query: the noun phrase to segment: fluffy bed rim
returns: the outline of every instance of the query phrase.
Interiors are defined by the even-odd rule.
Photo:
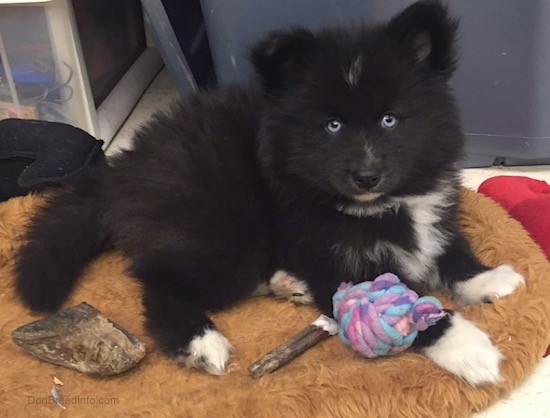
[[[506,357],[503,367],[504,380],[501,384],[473,388],[440,369],[421,355],[410,352],[394,357],[371,360],[360,359],[335,337],[314,348],[286,367],[257,381],[251,380],[246,373],[249,364],[297,332],[317,316],[315,309],[265,297],[252,299],[228,311],[213,316],[219,327],[236,347],[229,375],[215,377],[199,372],[179,369],[160,354],[143,330],[139,286],[125,271],[125,259],[118,253],[104,254],[88,266],[66,306],[86,301],[140,337],[148,346],[148,355],[137,368],[123,375],[107,379],[95,378],[42,362],[26,354],[10,340],[9,335],[17,326],[38,318],[23,307],[13,293],[11,269],[15,252],[21,242],[25,223],[42,200],[40,196],[14,198],[0,205],[0,359],[3,368],[0,383],[0,416],[55,416],[68,413],[80,416],[124,416],[132,412],[133,416],[238,417],[313,416],[366,417],[462,417],[483,409],[503,396],[525,379],[541,359],[550,340],[550,264],[540,249],[520,225],[492,200],[468,190],[462,190],[464,213],[460,222],[476,253],[488,265],[511,264],[527,278],[527,287],[510,296],[486,305],[463,308],[462,313],[485,329]],[[54,376],[65,383],[60,389],[62,398],[69,402],[65,412],[51,401],[50,394]],[[453,306],[448,300],[443,299],[445,306]]]

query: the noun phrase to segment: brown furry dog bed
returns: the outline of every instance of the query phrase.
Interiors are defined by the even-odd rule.
[[[26,221],[42,198],[34,196],[12,199],[0,205],[0,363],[2,367],[0,383],[0,416],[115,416],[256,417],[285,416],[309,417],[318,416],[359,417],[363,416],[396,417],[461,417],[482,409],[498,399],[523,380],[542,356],[550,340],[550,265],[542,252],[518,223],[494,202],[470,190],[463,193],[464,206],[463,227],[480,259],[492,267],[508,262],[527,277],[527,287],[510,296],[485,305],[466,308],[462,312],[486,330],[506,357],[503,367],[504,382],[497,386],[471,387],[436,366],[421,355],[411,352],[394,357],[371,360],[360,359],[335,336],[314,348],[281,370],[258,380],[248,378],[247,369],[249,364],[292,336],[318,316],[315,309],[265,297],[256,298],[229,311],[215,316],[216,324],[235,346],[230,374],[219,377],[179,368],[160,354],[143,330],[139,285],[124,273],[125,262],[119,253],[104,254],[89,266],[66,306],[86,301],[141,338],[148,345],[148,355],[136,368],[122,375],[109,378],[96,378],[43,362],[25,353],[11,341],[10,334],[15,328],[36,318],[15,298],[10,270]],[[54,404],[50,393],[54,376],[63,382],[60,393],[67,407],[66,412]]]

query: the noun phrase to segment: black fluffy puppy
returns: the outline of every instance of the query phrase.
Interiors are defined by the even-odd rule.
[[[456,105],[448,81],[455,68],[455,37],[458,24],[437,1],[423,1],[411,6],[385,24],[368,27],[333,28],[312,32],[302,29],[272,34],[253,48],[252,59],[260,83],[195,96],[166,115],[160,113],[136,135],[134,149],[111,160],[111,166],[87,184],[70,184],[51,201],[33,221],[17,262],[17,286],[22,299],[34,310],[51,311],[60,308],[85,263],[107,242],[113,242],[130,257],[132,273],[143,283],[147,328],[164,351],[179,362],[218,374],[224,372],[231,346],[204,312],[223,309],[253,294],[258,286],[301,302],[314,301],[322,311],[331,312],[331,297],[341,280],[365,281],[390,270],[416,288],[445,288],[462,304],[471,304],[510,294],[525,280],[508,265],[490,271],[475,258],[457,226],[459,180],[455,164],[463,150],[463,135]],[[456,312],[421,336],[416,346],[435,362],[473,384],[498,381],[501,355],[485,333]]]

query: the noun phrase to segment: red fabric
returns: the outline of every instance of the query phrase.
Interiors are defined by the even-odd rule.
[[[497,176],[487,180],[480,185],[478,191],[498,202],[516,219],[521,223],[543,250],[550,260],[550,186],[546,182],[525,177],[517,176]],[[544,355],[545,357],[550,355],[550,345]]]
[[[534,239],[541,247],[550,260],[550,186],[546,182],[525,177],[515,176],[498,176],[489,179],[481,184],[478,191],[483,194],[495,200],[508,210],[511,215],[521,223]]]

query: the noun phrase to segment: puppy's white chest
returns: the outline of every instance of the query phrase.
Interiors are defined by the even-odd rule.
[[[431,286],[437,285],[439,281],[437,258],[444,252],[448,239],[447,233],[440,226],[446,210],[452,203],[449,198],[450,191],[445,190],[421,196],[412,196],[396,199],[401,208],[407,211],[411,224],[409,231],[412,235],[408,241],[415,244],[410,248],[405,248],[387,240],[375,240],[375,244],[367,248],[361,249],[356,247],[334,246],[334,250],[343,260],[349,270],[358,274],[365,269],[362,263],[374,263],[379,269],[390,269],[395,265],[395,270],[406,277],[402,277],[410,282],[421,283]],[[366,278],[363,280],[371,280],[374,278]]]
[[[446,238],[443,232],[437,228],[437,223],[439,219],[434,218],[428,222],[420,222],[414,219],[419,215],[412,215],[413,221],[413,231],[415,242],[414,250],[406,250],[398,246],[392,244],[388,244],[388,254],[391,258],[393,262],[405,276],[408,281],[419,283],[425,283],[431,285],[436,285],[439,278],[437,264],[437,258],[443,253],[445,246]]]

